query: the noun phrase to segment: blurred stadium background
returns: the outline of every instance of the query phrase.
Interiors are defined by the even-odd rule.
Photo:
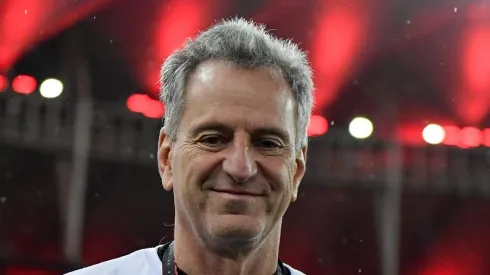
[[[278,36],[291,38],[309,52],[317,86],[316,108],[308,131],[311,138],[307,175],[302,185],[299,202],[293,204],[285,218],[281,255],[284,260],[308,274],[457,275],[490,275],[490,219],[484,217],[490,212],[490,10],[489,1],[437,0],[348,0],[144,0],[0,0],[0,274],[10,275],[59,274],[156,244],[172,236],[173,208],[172,196],[161,188],[155,160],[157,136],[165,107],[158,101],[158,73],[162,60],[186,39],[222,18],[239,15],[264,23]]]

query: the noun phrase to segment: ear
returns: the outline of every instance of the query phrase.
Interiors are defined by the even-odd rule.
[[[172,170],[171,162],[172,156],[172,149],[173,143],[163,127],[160,131],[158,146],[158,168],[160,176],[161,176],[162,184],[165,190],[171,191],[173,187]]]
[[[291,197],[291,202],[293,202],[297,200],[299,186],[304,175],[306,170],[306,168],[307,146],[304,146],[296,155],[295,164],[296,162],[296,170],[293,177],[293,191]]]

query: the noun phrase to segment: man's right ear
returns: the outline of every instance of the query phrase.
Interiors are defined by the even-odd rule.
[[[172,152],[173,154],[172,148],[173,142],[166,132],[164,128],[161,128],[159,137],[158,146],[158,168],[160,176],[161,176],[162,184],[165,190],[171,191],[173,187],[172,170],[171,162],[172,158]]]

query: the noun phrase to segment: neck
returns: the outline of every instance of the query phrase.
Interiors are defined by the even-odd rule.
[[[174,250],[176,262],[179,268],[190,275],[200,274],[207,275],[215,274],[232,275],[246,275],[244,274],[273,275],[277,268],[280,238],[281,222],[259,243],[252,245],[248,248],[233,254],[219,252],[222,251],[230,251],[230,249],[225,247],[221,248],[217,245],[210,245],[214,248],[209,248],[210,244],[204,241],[193,232],[181,224],[176,219],[174,238]]]

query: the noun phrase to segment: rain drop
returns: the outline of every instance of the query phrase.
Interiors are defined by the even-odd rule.
[[[454,11],[456,14],[457,10],[457,7],[454,7]]]
[[[1,197],[0,200],[1,203],[5,203],[6,201],[6,197]]]
[[[411,20],[407,20],[406,23],[407,24],[411,24]]]

